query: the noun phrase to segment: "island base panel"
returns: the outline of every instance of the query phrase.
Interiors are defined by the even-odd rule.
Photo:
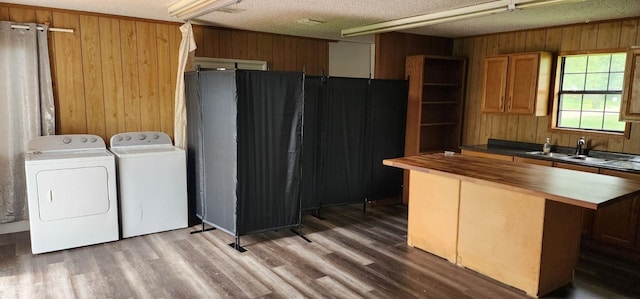
[[[435,175],[417,171],[411,171],[410,175],[409,206],[407,240],[408,245],[419,248],[455,263],[457,252],[458,216],[459,200],[460,180]]]
[[[538,297],[572,281],[574,267],[577,258],[580,232],[580,208],[561,203],[551,202],[544,198],[469,182],[462,182],[460,196],[460,216],[457,264],[468,268],[524,291],[530,296]]]

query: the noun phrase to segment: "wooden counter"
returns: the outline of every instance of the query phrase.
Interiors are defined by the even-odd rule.
[[[458,155],[431,154],[384,160],[385,165],[406,169],[410,171],[409,208],[407,243],[447,259],[451,262],[463,266],[520,289],[535,297],[543,295],[571,282],[578,255],[581,227],[581,207],[596,209],[613,200],[622,200],[640,193],[640,184],[632,180],[535,165],[520,164]]]

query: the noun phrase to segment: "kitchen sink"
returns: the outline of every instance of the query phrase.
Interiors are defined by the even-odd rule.
[[[552,158],[556,158],[560,159],[569,157],[569,155],[560,153],[552,152],[548,154],[543,153],[545,152],[539,151],[531,151],[533,152],[528,152],[525,154],[537,156],[542,156]]]
[[[568,156],[564,159],[574,160],[578,160],[590,163],[603,163],[611,161],[612,160],[602,158],[592,157],[581,155],[572,155]]]

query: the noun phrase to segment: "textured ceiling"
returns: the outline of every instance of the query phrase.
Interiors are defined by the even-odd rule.
[[[300,36],[373,43],[373,36],[365,36],[343,39],[340,35],[340,30],[401,18],[489,2],[494,0],[401,0],[397,1],[381,0],[243,0],[231,7],[237,13],[214,12],[201,17],[193,22],[232,28]],[[640,16],[640,0],[585,0],[585,1],[528,9],[419,28],[403,31],[420,34],[450,37],[458,37],[531,28]],[[0,0],[2,2],[94,12],[159,20],[181,22],[175,18],[169,17],[167,7],[178,0],[47,0]],[[305,18],[323,21],[323,24],[311,26],[293,22]]]

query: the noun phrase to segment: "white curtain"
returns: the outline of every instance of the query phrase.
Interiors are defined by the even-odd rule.
[[[197,48],[194,38],[191,23],[187,22],[180,27],[182,38],[180,46],[175,96],[174,136],[174,140],[175,146],[184,149],[187,147],[186,136],[186,117],[185,94],[184,74],[190,54]]]
[[[0,223],[14,222],[27,219],[27,208],[24,163],[24,153],[29,140],[35,136],[55,134],[55,117],[47,40],[47,29],[45,25],[27,24],[19,24],[29,26],[29,29],[12,29],[11,25],[16,23],[5,21],[0,21]],[[45,29],[39,31],[38,26]]]

